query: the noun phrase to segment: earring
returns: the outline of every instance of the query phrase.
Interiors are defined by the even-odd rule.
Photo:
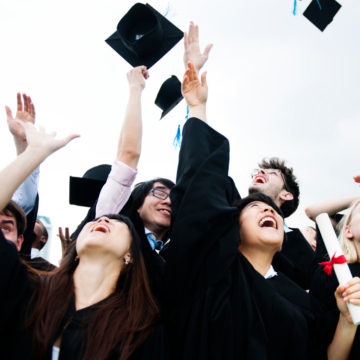
[[[124,261],[126,266],[127,265],[129,264],[129,259],[127,258],[126,257]]]

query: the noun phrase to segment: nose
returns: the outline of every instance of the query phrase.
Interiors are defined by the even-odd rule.
[[[103,221],[104,222],[109,223],[110,221],[110,219],[108,217],[104,216],[100,217],[97,221],[97,223],[99,223]]]
[[[164,204],[168,204],[166,205],[171,206],[171,200],[169,195],[166,199],[162,200],[163,205]]]
[[[263,208],[263,212],[270,212],[271,214],[275,214],[275,210],[270,206],[268,206],[270,205],[266,206]]]

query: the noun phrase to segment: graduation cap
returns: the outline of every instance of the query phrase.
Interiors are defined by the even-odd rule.
[[[155,100],[155,104],[163,110],[161,117],[161,119],[173,109],[183,98],[181,90],[181,83],[178,78],[174,75],[169,78],[162,84]]]
[[[334,17],[338,11],[341,7],[341,4],[334,0],[313,0],[309,5],[303,14],[306,18],[322,31],[331,23]]]
[[[149,68],[153,65],[183,38],[183,32],[174,25],[152,7],[148,4],[135,3],[119,22],[117,27],[117,31],[105,40],[115,51],[134,67],[144,65]]]
[[[102,164],[89,169],[85,173],[82,177],[74,177],[70,176],[70,181],[69,188],[70,186],[69,200],[70,204],[89,207],[93,206],[98,197],[102,187],[105,183],[109,173],[111,169],[111,165],[106,164]]]

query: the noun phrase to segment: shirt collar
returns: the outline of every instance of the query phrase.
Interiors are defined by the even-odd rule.
[[[270,267],[268,271],[267,272],[264,277],[265,279],[269,279],[278,275],[276,271],[274,269],[272,265],[270,265]]]

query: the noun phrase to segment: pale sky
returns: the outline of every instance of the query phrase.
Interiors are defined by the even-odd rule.
[[[234,179],[242,195],[246,195],[251,171],[263,157],[278,156],[293,166],[300,183],[301,194],[299,210],[287,221],[290,226],[300,227],[310,223],[304,215],[304,206],[316,201],[359,193],[359,186],[352,181],[352,176],[359,173],[358,141],[360,126],[360,40],[360,3],[354,0],[341,1],[342,7],[326,30],[322,33],[301,14],[311,1],[298,1],[298,14],[293,15],[293,0],[257,0],[191,1],[187,0],[155,1],[149,3],[185,32],[191,19],[200,25],[200,44],[214,43],[207,65],[209,90],[208,109],[208,123],[229,138],[231,147],[230,174]],[[117,23],[135,2],[131,1],[58,0],[0,0],[0,44],[2,51],[0,74],[0,108],[9,105],[15,112],[17,91],[24,92],[32,97],[37,113],[37,123],[62,135],[75,132],[82,135],[41,165],[39,214],[50,216],[55,232],[58,226],[69,226],[73,231],[88,209],[68,205],[69,176],[81,176],[89,168],[102,163],[111,163],[115,158],[117,141],[126,106],[128,90],[126,75],[131,66],[103,41],[116,30]],[[143,114],[144,128],[143,149],[136,182],[160,176],[175,179],[178,151],[171,145],[179,123],[183,126],[186,110],[184,100],[160,122],[161,111],[153,102],[163,81],[172,75],[182,78],[184,69],[182,59],[184,45],[180,42],[150,69],[150,76],[143,94]],[[2,156],[0,166],[4,166],[15,157],[15,149],[6,124],[5,109],[0,122]],[[59,256],[59,244],[54,237],[51,257],[54,262]]]

